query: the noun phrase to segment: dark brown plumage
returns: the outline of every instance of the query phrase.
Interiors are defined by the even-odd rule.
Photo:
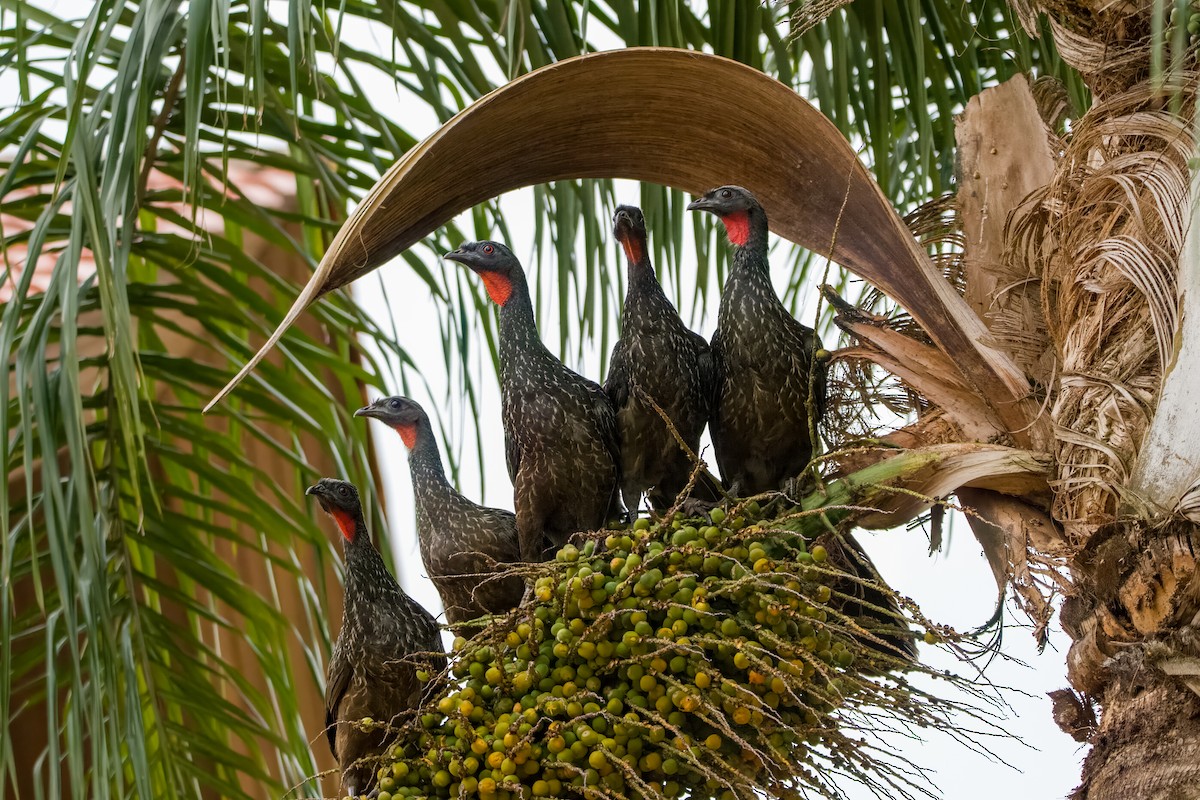
[[[356,487],[344,481],[326,478],[306,490],[337,523],[343,537],[345,568],[343,624],[327,668],[326,707],[326,731],[331,749],[341,768],[343,791],[354,797],[371,791],[386,746],[402,724],[422,702],[426,687],[416,676],[417,669],[427,669],[433,677],[442,673],[446,665],[438,627],[432,616],[401,589],[387,569],[366,528]],[[354,723],[368,717],[376,724],[366,731]]]
[[[478,505],[460,494],[448,481],[429,417],[416,401],[402,397],[384,397],[357,411],[355,415],[378,419],[397,431],[408,449],[418,537],[424,567],[440,594],[449,622],[461,633],[462,624],[486,615],[501,614],[520,604],[525,584],[518,576],[506,573],[505,565],[521,561],[515,515],[508,511]]]
[[[562,546],[573,533],[601,528],[609,518],[620,514],[618,437],[614,409],[600,386],[569,369],[545,347],[539,338],[525,274],[519,262],[506,245],[495,242],[469,242],[444,257],[473,269],[482,278],[491,299],[499,305],[499,351],[503,425],[508,471],[514,485],[514,501],[522,560],[541,561]]]
[[[717,465],[730,492],[741,497],[781,489],[792,492],[813,455],[813,435],[827,402],[825,360],[814,358],[822,345],[814,330],[795,320],[780,300],[771,283],[768,258],[768,216],[752,193],[740,186],[722,186],[689,203],[688,209],[708,211],[721,218],[734,249],[733,264],[722,293],[717,328],[711,342],[718,383],[710,424]],[[916,657],[915,644],[903,624],[894,597],[849,580],[838,590],[862,600],[848,602],[842,610],[850,616],[874,618],[882,629],[891,629],[894,635],[883,635],[889,654]],[[867,581],[879,580],[877,570],[854,537],[844,533],[840,540],[830,536],[827,547],[839,567]],[[871,611],[869,604],[887,611]]]
[[[620,205],[614,216],[614,235],[624,249],[628,264],[628,286],[622,313],[621,336],[614,347],[604,388],[616,411],[621,446],[622,496],[626,507],[634,511],[645,493],[655,511],[669,508],[690,479],[693,463],[648,398],[660,407],[692,452],[698,452],[701,435],[708,420],[716,383],[709,343],[704,338],[688,329],[658,281],[649,256],[646,225],[640,208]],[[722,499],[714,478],[704,473],[693,490],[692,496],[711,503]]]
[[[717,373],[717,388],[710,426],[716,459],[722,478],[732,493],[743,496],[782,489],[786,481],[795,480],[809,463],[813,453],[812,427],[825,408],[825,365],[812,359],[821,342],[812,329],[795,320],[776,294],[769,276],[767,215],[751,193],[740,187],[726,185],[689,204],[689,209],[711,211],[723,221],[734,248],[733,264],[722,293],[717,328],[712,340],[712,354]]]

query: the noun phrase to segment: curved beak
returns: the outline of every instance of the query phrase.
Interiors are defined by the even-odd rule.
[[[710,211],[714,208],[713,203],[708,197],[701,197],[693,200],[686,206],[686,210],[693,211],[697,210]]]
[[[325,486],[321,484],[317,484],[308,488],[305,492],[306,496],[315,496],[322,511],[329,513],[332,500]]]
[[[374,412],[376,408],[373,404],[357,409],[354,413],[354,417],[375,417],[376,415]]]
[[[442,255],[445,260],[453,261],[464,264],[469,264],[469,253],[461,248],[460,248]]]

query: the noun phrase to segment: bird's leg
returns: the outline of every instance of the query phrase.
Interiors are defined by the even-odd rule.
[[[632,488],[626,488],[621,490],[622,499],[625,510],[621,522],[626,525],[631,525],[637,518],[642,497],[642,493],[636,489]]]
[[[711,523],[711,519],[710,512],[714,509],[723,505],[722,501],[708,501],[688,496],[678,503],[678,509],[685,517],[692,518],[702,517],[706,519]]]
[[[821,484],[812,473],[807,470],[798,475],[785,480],[781,488],[782,493],[787,502],[792,505],[800,505],[805,497],[823,488]]]

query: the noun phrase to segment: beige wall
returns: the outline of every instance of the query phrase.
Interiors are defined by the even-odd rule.
[[[21,797],[34,797],[34,765],[48,742],[45,703],[30,701],[31,692],[14,686],[13,709],[29,703],[9,730],[21,732],[11,740],[18,769],[18,789]],[[284,615],[302,625],[305,618],[302,599],[293,581],[283,576],[272,586],[269,563],[244,548],[237,552],[229,542],[217,542],[222,559],[235,566],[243,581],[264,597],[278,590]],[[321,770],[331,770],[334,765],[323,734],[324,702],[322,694],[306,667],[306,660],[299,641],[293,642],[290,653],[302,717]],[[311,271],[302,259],[279,251],[265,242],[247,238],[246,253],[295,283],[304,283]],[[265,682],[257,678],[256,657],[236,631],[222,630],[219,634],[219,650],[233,667],[263,688]],[[169,352],[202,362],[230,368],[217,353],[182,335],[165,331],[161,333]],[[295,468],[259,441],[247,439],[247,455],[268,473],[293,474]],[[331,566],[327,566],[324,581],[330,593],[325,614],[335,635],[341,623],[341,588]],[[303,442],[304,451],[311,455],[314,467],[320,474],[334,474],[335,468],[326,442],[309,439]],[[32,581],[23,581],[13,587],[17,613],[36,607]],[[24,474],[9,474],[9,490],[12,497],[24,496]],[[299,556],[315,585],[319,583],[315,573],[318,563],[313,552]],[[326,796],[336,796],[337,778],[333,774],[323,782]],[[43,648],[41,640],[17,643],[17,653]],[[200,324],[181,315],[178,324],[198,331]],[[227,423],[217,414],[208,419],[208,424],[219,429]],[[317,333],[315,324],[310,317],[299,324],[311,334]],[[262,787],[245,786],[252,795],[268,796]],[[86,345],[99,350],[104,343],[98,339],[88,339]],[[310,632],[300,631],[298,635],[310,641],[316,639]],[[284,442],[290,435],[288,431],[273,431]],[[264,753],[265,761],[274,766],[277,759]],[[162,390],[158,400],[168,399],[168,390]],[[347,403],[358,404],[361,398],[347,399]],[[34,693],[42,687],[30,687]]]

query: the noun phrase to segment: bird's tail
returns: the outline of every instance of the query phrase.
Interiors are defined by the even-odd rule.
[[[699,474],[690,495],[694,499],[704,502],[721,503],[726,499],[726,491],[721,481],[708,470],[704,469]]]
[[[862,638],[864,644],[892,658],[915,662],[918,655],[915,639],[901,609],[896,595],[887,588],[871,560],[857,540],[847,532],[839,535],[827,534],[816,540],[829,551],[831,563],[854,577],[844,579],[841,586],[835,586],[835,590],[851,598],[842,605],[841,612],[867,630],[872,636]]]

